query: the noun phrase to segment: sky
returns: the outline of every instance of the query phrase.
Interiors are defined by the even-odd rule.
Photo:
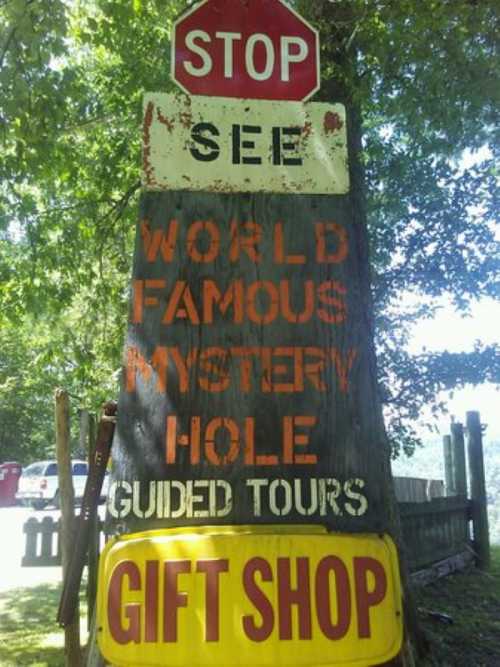
[[[470,317],[463,317],[443,300],[443,306],[434,319],[421,321],[414,325],[409,350],[413,353],[423,352],[424,346],[428,352],[447,350],[451,352],[469,351],[473,349],[475,341],[479,340],[485,344],[500,343],[500,300],[484,298],[472,305]],[[442,394],[450,414],[444,416],[436,422],[440,435],[449,433],[450,415],[454,415],[456,421],[465,422],[466,411],[479,411],[481,415],[481,422],[488,425],[485,438],[500,438],[500,385],[484,384],[476,387],[469,386],[454,392],[453,398],[450,399],[447,392]],[[421,432],[424,438],[429,439],[428,430]]]

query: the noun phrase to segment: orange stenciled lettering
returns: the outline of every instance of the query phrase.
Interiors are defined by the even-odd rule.
[[[135,391],[138,375],[145,382],[155,381],[157,393],[166,393],[168,380],[177,383],[178,390],[182,395],[192,391],[194,385],[207,392],[222,393],[232,388],[246,394],[256,390],[266,394],[289,394],[301,392],[310,385],[318,392],[326,392],[331,378],[336,378],[339,391],[348,393],[350,374],[357,356],[357,348],[350,348],[345,352],[337,348],[301,347],[292,346],[282,347],[224,347],[191,348],[185,353],[178,347],[157,346],[147,360],[136,346],[131,346],[126,350],[125,367],[125,384],[127,393]]]
[[[164,393],[166,390],[168,357],[167,356],[167,348],[159,346],[155,348],[150,363],[146,360],[137,347],[129,346],[126,352],[126,366],[125,370],[126,380],[125,384],[127,392],[131,393],[136,390],[136,381],[138,372],[145,382],[150,381],[154,369],[156,376],[156,388],[159,393]]]
[[[339,281],[328,281],[321,284],[318,289],[318,301],[323,304],[334,307],[335,312],[328,312],[326,309],[318,308],[317,313],[318,317],[323,321],[330,324],[338,324],[344,322],[347,316],[347,309],[345,301],[343,298],[346,294],[347,290]],[[329,296],[329,292],[336,293],[341,296]]]
[[[187,252],[189,257],[196,263],[209,263],[213,261],[219,253],[220,245],[220,235],[218,227],[211,221],[195,221],[189,228],[187,236]],[[198,249],[199,238],[202,232],[208,233],[209,240],[207,249],[204,253]]]
[[[214,320],[213,310],[216,303],[220,311],[224,316],[232,304],[233,309],[233,319],[234,323],[241,324],[244,318],[244,288],[242,280],[237,280],[231,283],[224,295],[218,288],[215,282],[211,280],[205,280],[203,283],[203,320],[204,324],[212,324]]]
[[[277,264],[302,265],[306,263],[306,257],[303,255],[288,255],[285,250],[284,231],[284,226],[282,222],[277,222],[274,228],[274,259]]]
[[[330,351],[332,361],[334,362],[340,389],[342,393],[347,393],[349,386],[349,374],[356,358],[357,354],[357,349],[350,349],[344,358],[338,349],[334,348]]]
[[[190,464],[195,465],[200,462],[201,428],[201,420],[199,416],[190,417],[190,429],[189,436],[185,434],[178,434],[178,416],[167,416],[166,435],[165,459],[167,464],[175,464],[177,459],[177,446],[189,447],[190,459]]]
[[[162,258],[165,262],[171,262],[173,258],[174,252],[176,245],[179,225],[177,219],[169,221],[167,233],[162,230],[151,231],[148,220],[143,220],[141,224],[141,235],[143,244],[143,248],[146,259],[149,263],[156,262],[160,250]]]
[[[302,464],[313,465],[317,463],[317,456],[314,454],[299,454],[295,453],[296,446],[308,446],[309,442],[309,434],[304,434],[296,433],[296,428],[303,427],[311,428],[315,426],[317,418],[313,416],[288,416],[283,418],[283,423],[284,431],[283,462],[287,464]]]
[[[177,347],[167,348],[168,357],[172,360],[178,373],[179,391],[186,394],[189,390],[189,372],[196,361],[198,356],[198,348],[191,348],[185,357],[182,355]]]
[[[301,313],[292,312],[290,293],[290,281],[283,279],[280,283],[280,291],[281,311],[283,316],[288,322],[296,324],[301,324],[310,320],[314,312],[315,294],[315,286],[313,281],[307,279],[304,283],[304,305]]]
[[[348,254],[348,237],[345,228],[334,222],[327,223],[315,223],[316,247],[316,259],[318,263],[340,263],[344,261]],[[327,241],[329,236],[333,237],[334,249],[328,252]]]
[[[250,392],[252,385],[252,370],[254,369],[253,360],[256,357],[260,357],[260,352],[261,348],[257,347],[236,347],[231,349],[232,356],[239,359],[240,363],[240,373],[239,386],[241,391],[246,392]]]
[[[246,285],[242,279],[233,280],[226,288],[220,287],[216,280],[208,279],[202,281],[202,288],[195,302],[189,283],[184,280],[177,280],[168,293],[165,279],[149,279],[133,281],[132,311],[131,315],[132,323],[139,324],[144,322],[148,308],[158,308],[162,302],[166,301],[166,307],[163,313],[162,324],[169,325],[176,319],[182,319],[197,327],[200,324],[213,325],[218,324],[218,320],[223,318],[236,324],[243,324],[245,320],[261,325],[270,325],[281,317],[283,321],[293,324],[303,324],[311,320],[314,314],[320,320],[331,325],[340,325],[347,320],[346,288],[340,281],[325,281],[317,285],[312,280],[298,281],[282,280],[278,283],[268,280],[259,280]]]
[[[279,301],[279,293],[277,287],[270,281],[258,281],[251,284],[247,290],[247,315],[250,320],[257,324],[268,324],[274,321],[278,315],[280,306]],[[268,302],[264,304],[262,313],[258,312],[258,303],[262,304],[263,300]],[[258,298],[259,293],[266,294],[264,298]]]
[[[240,433],[238,425],[231,418],[222,418],[218,417],[210,421],[207,426],[205,440],[205,452],[208,461],[214,465],[219,466],[224,466],[235,462],[238,457],[240,449]],[[216,437],[217,433],[222,430],[226,430],[229,438],[229,448],[226,454],[221,456],[217,451]]]
[[[194,303],[191,291],[186,281],[177,281],[168,303],[162,322],[164,324],[171,324],[175,318],[182,319],[188,319],[192,325],[200,325],[200,319]]]
[[[201,375],[198,377],[200,387],[205,390],[213,393],[224,391],[229,387],[230,382],[228,360],[228,350],[217,347],[212,347],[203,350],[200,354],[200,370],[204,371],[207,375],[216,376],[217,379],[210,379]]]
[[[322,392],[326,391],[327,386],[324,380],[324,374],[326,366],[327,354],[325,349],[314,347],[306,347],[304,351],[306,355],[318,359],[315,361],[305,361],[303,367],[304,375],[317,390]]]
[[[232,221],[230,228],[231,240],[230,244],[229,257],[231,262],[239,262],[241,253],[244,252],[252,262],[257,264],[262,260],[257,248],[262,239],[262,226],[252,221],[240,224],[236,221]],[[243,236],[241,233],[242,230],[249,233]]]
[[[165,289],[166,285],[166,281],[162,279],[157,280],[134,280],[132,288],[132,323],[137,324],[142,323],[144,318],[144,307],[155,307],[159,305],[159,301],[157,296],[146,295],[146,290],[157,289]]]

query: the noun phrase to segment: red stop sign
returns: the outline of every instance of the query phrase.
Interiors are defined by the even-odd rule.
[[[204,0],[175,22],[172,43],[172,78],[185,92],[200,95],[276,100],[306,100],[319,89],[319,37],[317,31],[281,0]]]

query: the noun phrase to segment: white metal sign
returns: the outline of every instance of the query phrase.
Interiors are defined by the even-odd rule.
[[[346,135],[345,108],[339,104],[291,102],[220,98],[175,94],[149,93],[145,96],[144,109],[143,180],[146,190],[196,190],[220,192],[260,192],[314,194],[345,194],[349,189]]]

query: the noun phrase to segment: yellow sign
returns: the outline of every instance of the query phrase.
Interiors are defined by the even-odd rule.
[[[146,190],[197,190],[217,192],[259,192],[313,194],[345,194],[349,189],[349,175],[347,161],[346,109],[342,104],[287,102],[190,96],[180,94],[146,93],[144,101],[143,155],[143,183]]]
[[[266,666],[363,667],[386,662],[399,653],[402,639],[401,593],[396,549],[388,536],[327,533],[323,528],[310,526],[267,526],[237,527],[218,527],[160,530],[133,534],[114,539],[107,544],[100,561],[98,596],[99,646],[105,658],[115,666],[262,667]]]

